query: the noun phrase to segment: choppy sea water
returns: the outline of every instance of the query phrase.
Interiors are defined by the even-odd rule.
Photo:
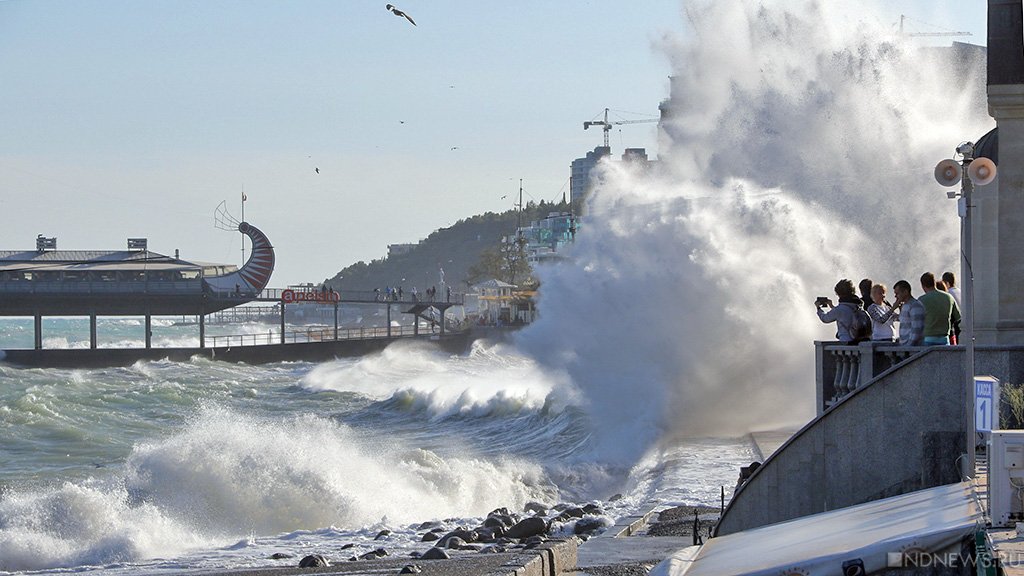
[[[373,356],[322,363],[284,363],[250,366],[200,360],[140,362],[130,367],[92,370],[24,369],[0,365],[0,572],[99,570],[109,574],[290,565],[309,552],[341,560],[384,546],[394,554],[426,549],[416,528],[423,521],[443,520],[446,526],[471,525],[498,506],[521,511],[525,502],[600,502],[610,520],[648,506],[651,502],[717,505],[721,486],[732,487],[739,467],[754,458],[750,444],[743,438],[695,438],[665,444],[631,465],[604,463],[589,442],[598,423],[584,404],[559,393],[560,379],[511,347],[478,342],[468,354],[453,356],[419,343],[399,343]],[[81,346],[78,320],[49,326],[48,345]],[[100,334],[126,329],[121,345],[137,345],[133,321],[100,318]],[[23,319],[0,319],[0,340],[22,339]],[[196,328],[163,326],[168,341],[184,340]],[[269,560],[276,551],[294,555],[292,560]],[[386,542],[373,540],[383,528],[393,532]]]

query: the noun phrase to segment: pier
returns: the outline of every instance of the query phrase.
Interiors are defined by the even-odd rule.
[[[140,360],[187,360],[195,356],[227,361],[257,363],[290,360],[322,360],[342,356],[356,356],[381,349],[400,339],[421,339],[454,351],[463,351],[471,338],[463,326],[453,331],[446,316],[448,309],[464,305],[464,295],[446,292],[444,301],[426,301],[411,295],[388,298],[376,291],[356,291],[341,293],[330,290],[269,288],[247,298],[248,302],[275,303],[268,305],[242,306],[217,311],[211,314],[226,317],[266,320],[266,312],[273,311],[278,329],[265,332],[215,336],[206,334],[207,315],[186,316],[182,318],[196,318],[199,340],[197,347],[164,348],[153,347],[151,340],[151,316],[143,312],[144,308],[130,309],[124,315],[141,315],[145,317],[145,346],[141,348],[97,348],[96,314],[90,314],[90,349],[43,349],[41,314],[35,316],[35,347],[31,349],[7,349],[0,353],[3,360],[17,365],[45,367],[90,367],[124,365]],[[333,326],[288,330],[285,320],[287,309],[297,306],[328,307],[333,318]],[[385,326],[345,328],[338,323],[340,306],[379,306],[385,309]],[[412,325],[392,326],[392,317],[412,315]]]

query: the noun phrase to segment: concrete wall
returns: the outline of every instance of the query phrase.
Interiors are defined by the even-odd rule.
[[[958,460],[966,443],[963,419],[965,377],[962,365],[963,347],[933,347],[881,375],[845,398],[804,427],[768,459],[734,495],[718,527],[718,535],[722,535],[961,480]],[[1019,383],[1024,381],[1024,348],[979,348],[976,355],[977,374],[992,374],[1004,381]]]

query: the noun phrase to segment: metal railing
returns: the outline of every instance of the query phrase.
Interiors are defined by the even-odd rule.
[[[404,290],[400,297],[396,292],[389,297],[384,291],[365,291],[343,290],[339,292],[341,302],[378,303],[388,303],[455,304],[465,304],[465,294],[453,291],[449,296],[445,291],[440,291],[430,300],[425,293],[420,292],[416,295]],[[307,290],[297,289],[266,288],[257,296],[260,301],[281,301],[284,290],[291,290],[296,293],[317,293],[318,289],[312,288]]]
[[[106,281],[99,280],[95,281],[4,281],[0,282],[0,292],[6,293],[37,294],[66,294],[97,293],[101,294],[120,293],[143,294],[149,293],[162,294],[202,294],[203,289],[202,280],[193,280],[157,281],[120,281],[116,280]]]
[[[854,345],[846,345],[836,342],[827,342],[815,341],[817,404],[817,414],[821,413],[880,374],[928,347],[902,346],[886,342],[864,342]]]
[[[281,332],[269,331],[265,333],[259,333],[232,335],[206,336],[207,346],[216,347],[249,346],[255,345],[278,344],[282,343]],[[393,326],[389,331],[387,327],[355,328],[349,329],[338,329],[337,340],[351,340],[389,338],[411,336],[417,334],[414,326]],[[334,328],[324,328],[319,327],[303,330],[285,331],[283,343],[303,343],[335,341]],[[432,334],[431,329],[421,327],[418,334],[422,336],[428,336]]]

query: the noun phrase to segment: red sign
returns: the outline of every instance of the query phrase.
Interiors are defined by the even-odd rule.
[[[289,289],[285,289],[281,294],[281,299],[284,304],[304,302],[311,303],[335,303],[340,301],[340,294],[336,291],[296,291]]]

